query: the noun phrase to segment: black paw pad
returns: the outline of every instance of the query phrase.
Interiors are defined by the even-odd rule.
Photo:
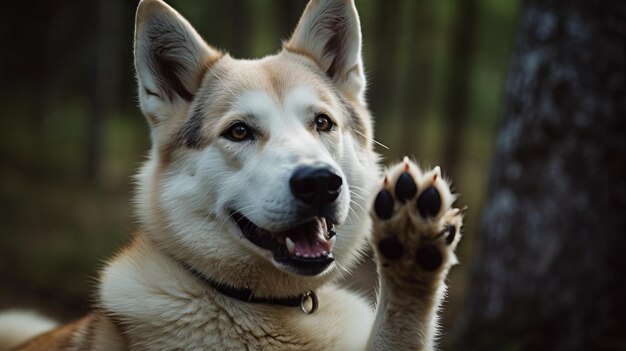
[[[379,242],[378,247],[381,254],[386,258],[392,260],[397,260],[402,256],[403,252],[403,247],[401,243],[400,243],[397,238],[388,238],[383,240]]]
[[[424,190],[417,200],[417,206],[421,216],[425,218],[430,217],[434,217],[439,213],[441,206],[441,199],[438,191],[433,185]]]
[[[384,189],[380,191],[375,200],[374,207],[376,213],[379,218],[383,219],[387,219],[391,218],[393,212],[394,206],[394,201],[391,194],[388,190]]]
[[[456,226],[452,225],[448,225],[445,229],[445,231],[447,235],[445,240],[447,245],[449,245],[454,241],[456,234],[457,231]]]
[[[405,202],[415,196],[417,192],[417,187],[414,181],[411,176],[408,172],[403,172],[399,177],[395,186],[395,192],[397,199],[401,202]]]
[[[419,265],[424,269],[428,271],[433,271],[439,268],[442,262],[442,256],[440,252],[436,247],[431,245],[426,245],[417,250],[416,255],[416,260]]]

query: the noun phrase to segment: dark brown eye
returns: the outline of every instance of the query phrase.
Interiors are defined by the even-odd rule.
[[[321,132],[327,132],[331,130],[334,124],[328,115],[324,114],[318,114],[315,119],[315,121],[316,129]]]
[[[239,142],[247,140],[252,139],[253,134],[250,127],[245,124],[240,122],[233,125],[222,135],[232,141]]]

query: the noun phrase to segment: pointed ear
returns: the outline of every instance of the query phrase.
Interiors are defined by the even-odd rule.
[[[208,67],[222,55],[220,51],[210,48],[189,23],[172,8],[160,0],[142,0],[139,4],[136,15],[135,40],[135,64],[139,88],[140,104],[143,111],[150,119],[165,118],[164,114],[172,113],[171,108],[183,103],[190,102],[201,85],[202,79]]]
[[[361,54],[361,35],[359,18],[353,0],[311,0],[307,6],[291,38],[285,45],[286,50],[305,54],[313,58],[321,68],[337,85],[342,91],[364,102],[365,79]]]

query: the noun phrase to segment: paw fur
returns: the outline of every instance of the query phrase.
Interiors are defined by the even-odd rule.
[[[393,274],[410,275],[412,271],[421,271],[427,273],[436,272],[455,263],[454,249],[460,239],[459,231],[462,224],[462,214],[460,210],[451,207],[455,197],[450,191],[448,183],[442,178],[440,169],[437,167],[431,170],[424,171],[406,158],[403,162],[390,168],[375,198],[372,210],[372,217],[374,222],[373,243],[381,265]]]

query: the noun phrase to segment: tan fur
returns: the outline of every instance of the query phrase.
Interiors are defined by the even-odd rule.
[[[449,241],[446,227],[461,228],[461,212],[451,208],[454,198],[438,167],[425,173],[408,159],[390,169],[383,179],[372,144],[373,123],[366,104],[359,18],[352,0],[311,0],[293,35],[278,54],[254,60],[237,60],[207,45],[184,18],[161,0],[142,0],[137,11],[135,54],[140,106],[149,123],[153,142],[149,158],[137,176],[136,209],[140,229],[131,243],[111,259],[101,273],[93,314],[28,342],[20,350],[425,350],[433,350],[436,333],[437,311],[445,290],[445,276],[456,260],[454,253],[460,235]],[[278,261],[270,249],[263,249],[247,239],[232,218],[235,210],[259,227],[278,234],[312,219],[296,213],[302,205],[289,184],[298,167],[322,164],[342,179],[342,188],[323,217],[334,220],[336,236],[331,253],[334,261],[312,276]],[[381,290],[374,310],[361,296],[334,285],[337,278],[350,272],[360,258],[369,238],[376,251]],[[233,287],[252,290],[255,298],[286,298],[313,291],[319,299],[319,310],[305,315],[298,307],[240,301],[218,291],[200,277]],[[431,218],[422,218],[415,205],[417,197],[430,186],[437,188],[442,208]],[[382,188],[393,194],[393,217],[381,219],[371,205]],[[397,199],[395,184],[406,171],[419,190],[406,204]],[[441,253],[441,264],[429,270],[416,262],[416,253],[427,244]],[[397,239],[404,249],[402,257],[389,259],[378,245],[389,238]],[[233,123],[245,123],[255,138],[234,141],[226,135]],[[330,131],[316,128],[315,119],[322,114],[334,123]]]

